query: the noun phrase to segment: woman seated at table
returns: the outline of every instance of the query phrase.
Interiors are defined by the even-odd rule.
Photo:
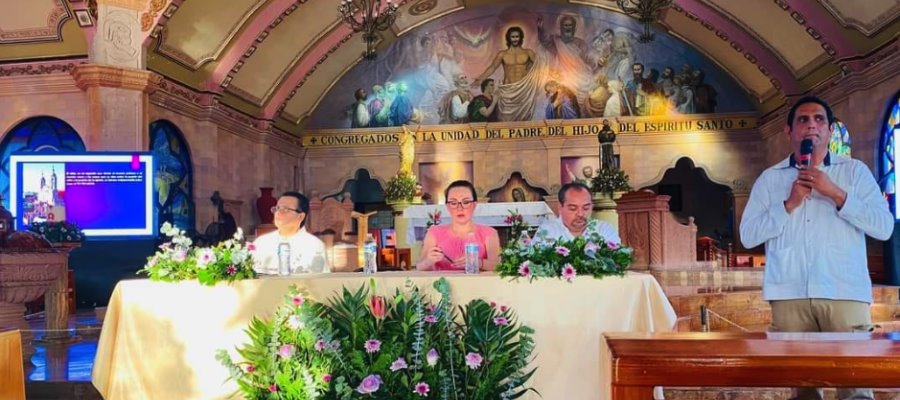
[[[422,250],[422,258],[416,265],[419,270],[454,271],[465,271],[465,246],[470,233],[474,234],[474,240],[479,246],[480,257],[482,261],[481,270],[490,271],[494,269],[499,260],[500,248],[498,232],[490,226],[475,224],[472,219],[477,205],[476,191],[472,183],[464,180],[459,180],[450,184],[445,191],[446,206],[452,222],[448,225],[435,225],[428,230],[425,237]]]

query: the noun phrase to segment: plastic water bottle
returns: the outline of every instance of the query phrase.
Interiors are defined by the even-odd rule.
[[[470,232],[467,236],[465,247],[465,273],[470,274],[478,274],[480,270],[480,266],[481,262],[479,245],[476,239],[475,234]]]
[[[291,274],[290,255],[291,257],[291,247],[289,243],[280,243],[277,248],[278,264],[278,274],[282,276],[287,276]]]
[[[363,244],[364,261],[363,270],[364,274],[373,274],[377,272],[377,245],[374,238],[372,234],[367,234],[366,238]]]

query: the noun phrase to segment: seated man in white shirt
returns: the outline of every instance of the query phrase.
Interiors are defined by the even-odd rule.
[[[330,266],[326,257],[325,246],[321,240],[309,233],[304,227],[309,211],[309,201],[304,195],[297,192],[286,192],[279,197],[276,206],[271,209],[274,215],[274,223],[278,230],[259,236],[254,243],[256,249],[254,255],[256,273],[277,275],[279,271],[279,261],[278,248],[281,243],[289,244],[290,261],[291,273],[313,273],[330,272]]]
[[[559,204],[558,209],[559,218],[548,218],[538,227],[538,235],[543,231],[548,239],[562,240],[572,240],[577,237],[589,234],[588,229],[590,228],[606,240],[620,245],[621,241],[616,229],[609,224],[599,220],[592,220],[591,215],[593,207],[592,195],[589,188],[585,184],[578,182],[572,182],[562,186],[558,193]]]

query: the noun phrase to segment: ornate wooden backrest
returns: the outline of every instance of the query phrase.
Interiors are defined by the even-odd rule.
[[[326,231],[330,231],[334,233],[334,242],[340,242],[348,240],[347,236],[352,227],[351,213],[353,212],[353,203],[349,193],[345,193],[342,202],[334,198],[328,198],[324,200],[315,199],[310,201],[310,214],[308,217],[308,228],[309,232],[319,235]]]
[[[697,228],[691,216],[687,225],[679,223],[670,212],[668,204],[670,196],[657,195],[651,191],[628,192],[617,200],[617,211],[619,215],[619,230],[623,243],[634,249],[634,269],[659,268],[665,266],[681,266],[697,263],[696,240]]]

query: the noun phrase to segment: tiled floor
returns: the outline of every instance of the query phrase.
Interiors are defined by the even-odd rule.
[[[46,344],[40,342],[44,334],[44,315],[38,314],[28,317],[29,325],[35,337],[35,353],[32,357],[30,365],[26,363],[26,395],[29,400],[65,399],[70,400],[97,400],[102,399],[91,384],[91,369],[96,351],[99,332],[99,326],[92,312],[78,314],[71,318],[69,328],[76,339],[72,343],[60,344]]]

